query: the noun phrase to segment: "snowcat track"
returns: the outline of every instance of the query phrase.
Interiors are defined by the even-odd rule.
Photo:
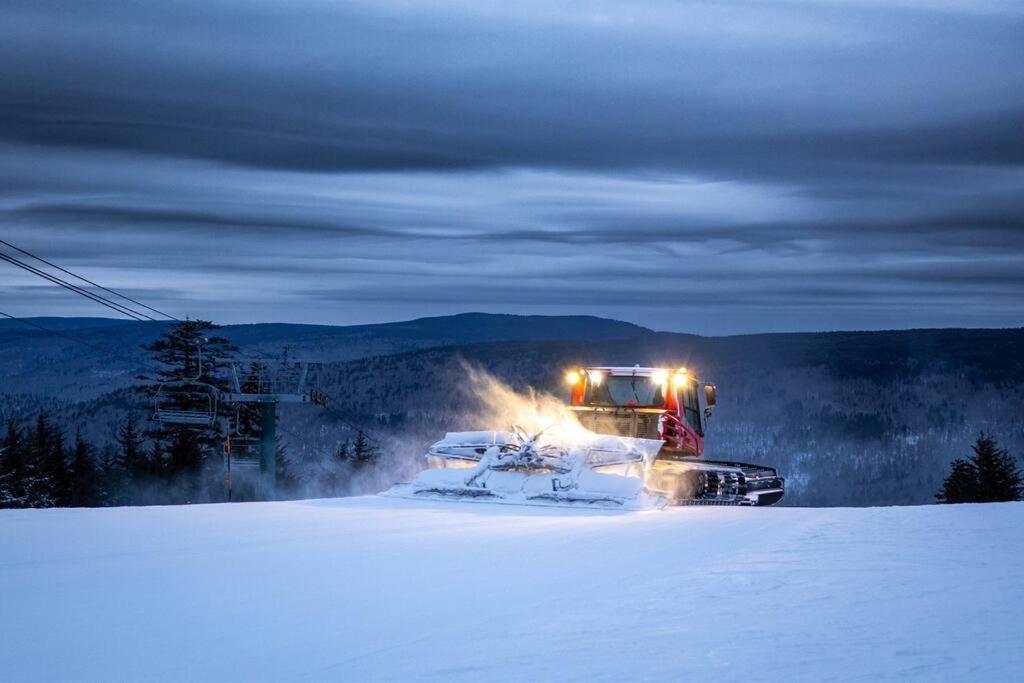
[[[705,499],[695,499],[675,500],[671,505],[680,506],[724,506],[747,507],[755,506],[754,504],[745,500],[730,500],[722,499],[709,498]]]
[[[659,485],[654,490],[670,498],[670,505],[687,506],[696,505],[760,507],[774,505],[784,497],[784,479],[778,476],[774,468],[758,465],[728,461],[704,460],[686,457],[680,458],[662,457],[661,461],[666,464],[660,473],[653,475],[659,477]]]

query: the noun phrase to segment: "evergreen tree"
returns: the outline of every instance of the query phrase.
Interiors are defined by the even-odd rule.
[[[167,448],[163,440],[158,439],[154,441],[148,455],[149,470],[147,474],[158,476],[162,474],[166,474],[170,469],[168,462]]]
[[[193,430],[187,429],[173,430],[167,443],[164,474],[171,476],[182,472],[189,473],[196,472],[205,459],[202,443],[202,436]]]
[[[7,424],[7,431],[3,442],[0,446],[0,508],[23,507],[27,504],[23,478],[24,472],[25,446],[22,433],[16,422],[11,418]]]
[[[149,381],[140,389],[151,397],[159,396],[159,400],[181,410],[205,410],[212,404],[208,397],[228,389],[227,381],[217,374],[217,364],[228,358],[235,348],[226,338],[206,335],[219,326],[208,321],[188,320],[171,324],[160,338],[144,347],[161,366],[155,376],[140,378]],[[206,465],[219,464],[223,448],[223,435],[216,420],[213,424],[158,424],[146,432],[146,436],[154,441],[153,468],[158,474],[174,481],[175,497],[183,502],[204,497],[203,473]],[[185,383],[167,385],[162,392],[159,387],[166,382]]]
[[[287,448],[282,443],[277,446],[275,461],[276,475],[277,498],[282,499],[289,499],[294,497],[299,485],[299,480],[293,469]]]
[[[373,466],[376,462],[379,453],[377,449],[366,437],[360,430],[353,442],[352,449],[352,459],[356,468],[360,469]]]
[[[45,412],[39,412],[34,428],[29,434],[22,467],[21,481],[23,505],[27,507],[50,507],[57,504],[51,487],[50,472],[59,469],[53,461],[54,446],[56,439],[56,432],[51,426]]]
[[[119,425],[116,437],[120,452],[115,456],[120,460],[119,464],[130,474],[148,474],[152,472],[152,464],[144,447],[144,436],[138,425],[135,414],[130,411],[125,420]]]
[[[335,460],[337,464],[344,466],[348,466],[352,464],[353,458],[353,454],[347,439],[340,442],[337,450],[335,454]]]
[[[331,496],[340,494],[344,480],[348,479],[355,464],[354,455],[348,440],[343,440],[339,444],[333,456],[329,458],[318,482],[320,495]]]
[[[979,502],[978,480],[976,467],[970,462],[961,458],[957,458],[951,464],[951,469],[944,481],[942,490],[936,496],[938,501],[946,503],[968,503]]]
[[[99,490],[97,495],[99,504],[109,506],[116,506],[125,504],[130,499],[128,491],[129,476],[123,460],[117,449],[108,444],[104,447],[99,466]]]
[[[983,434],[978,439],[973,448],[975,454],[972,459],[977,472],[978,487],[982,498],[987,502],[1000,502],[1020,500],[1024,491],[1024,481],[1015,461],[1005,449],[1001,449],[991,435]]]
[[[951,471],[944,481],[942,490],[935,496],[939,501],[947,503],[1000,502],[1019,500],[1024,498],[1024,480],[1014,460],[1005,449],[999,448],[995,439],[991,435],[981,434],[973,447],[974,455],[967,460],[958,458],[951,463]]]
[[[44,460],[44,465],[48,481],[51,506],[64,507],[70,505],[73,497],[73,481],[71,468],[69,462],[69,455],[64,435],[59,429],[54,428],[52,434],[49,450]]]
[[[72,479],[69,504],[74,507],[96,507],[99,503],[100,495],[100,488],[99,473],[96,461],[94,448],[83,439],[80,428],[76,431],[71,466]]]

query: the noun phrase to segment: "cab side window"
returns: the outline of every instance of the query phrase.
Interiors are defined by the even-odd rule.
[[[681,397],[685,418],[690,427],[698,433],[702,433],[699,402],[697,387],[695,382],[688,381],[681,391]]]

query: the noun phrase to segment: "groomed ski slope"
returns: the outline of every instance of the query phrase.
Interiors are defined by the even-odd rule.
[[[0,675],[6,680],[695,680],[1019,680],[1024,653],[1024,504],[852,509],[671,509],[636,514],[361,498],[301,502],[120,509],[0,511]]]

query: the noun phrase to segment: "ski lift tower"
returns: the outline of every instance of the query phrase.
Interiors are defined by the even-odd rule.
[[[223,394],[224,403],[255,412],[259,416],[260,431],[258,445],[258,462],[262,495],[268,499],[274,499],[276,487],[276,432],[277,404],[282,403],[312,403],[318,392],[322,363],[314,361],[299,361],[288,359],[286,354],[284,358],[266,359],[251,359],[230,362],[230,392]],[[228,452],[228,465],[230,469],[232,453]],[[257,459],[251,458],[255,465]]]

